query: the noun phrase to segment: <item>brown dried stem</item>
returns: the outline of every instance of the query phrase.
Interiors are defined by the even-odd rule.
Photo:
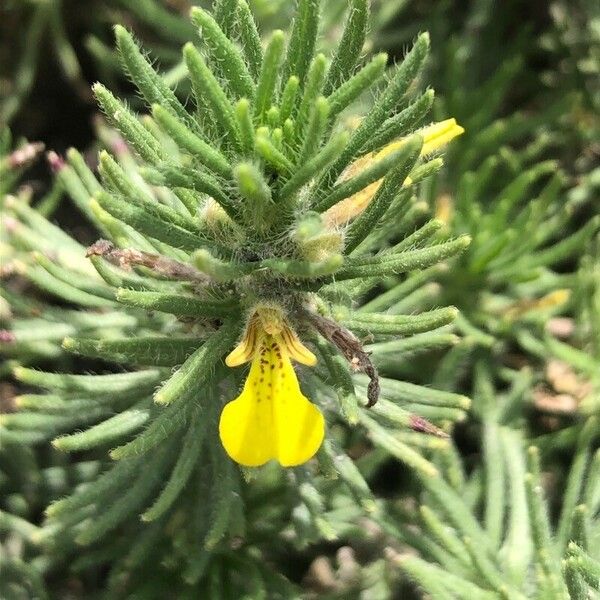
[[[168,279],[178,279],[199,282],[206,284],[210,281],[209,277],[191,266],[159,255],[153,254],[130,248],[118,249],[109,241],[101,239],[86,249],[86,257],[99,256],[122,268],[129,269],[132,265],[143,266]]]
[[[353,333],[336,322],[328,318],[307,310],[304,313],[306,317],[323,337],[338,348],[351,365],[354,370],[361,371],[365,373],[370,379],[367,391],[367,407],[372,407],[378,400],[380,391],[379,376],[376,368],[372,362],[368,353],[363,348],[362,344]]]

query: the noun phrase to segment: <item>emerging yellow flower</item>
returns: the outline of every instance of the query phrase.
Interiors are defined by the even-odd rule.
[[[251,318],[244,336],[240,343],[226,358],[227,366],[234,367],[252,360],[250,371],[240,395],[225,406],[221,415],[219,427],[220,438],[228,455],[241,465],[255,467],[275,459],[284,467],[298,466],[312,458],[319,448],[324,438],[324,419],[321,411],[302,394],[291,360],[310,366],[316,365],[316,356],[304,346],[296,334],[287,324],[280,310],[272,306],[264,305],[257,309]]]
[[[382,183],[383,178],[372,183],[362,190],[350,197],[337,203],[323,214],[325,221],[330,227],[344,225],[365,210],[373,198]],[[453,118],[429,125],[419,131],[423,138],[423,144],[420,155],[425,157],[447,145],[450,141],[465,131]],[[349,179],[375,162],[396,151],[405,143],[406,137],[390,143],[377,153],[373,152],[361,157],[348,167],[341,177],[342,180]],[[403,185],[410,185],[412,181],[408,177]]]
[[[504,317],[511,321],[518,319],[530,312],[542,310],[547,310],[559,307],[567,303],[572,295],[570,289],[557,289],[538,299],[534,299],[524,298],[510,305],[504,312]]]

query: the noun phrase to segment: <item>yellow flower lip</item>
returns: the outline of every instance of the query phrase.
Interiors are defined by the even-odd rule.
[[[285,321],[280,311],[261,310],[255,312],[240,343],[226,358],[226,365],[233,367],[252,360],[250,371],[240,395],[224,407],[219,424],[219,433],[223,446],[230,457],[241,465],[252,467],[260,466],[273,459],[285,467],[297,466],[311,459],[319,448],[324,438],[325,428],[324,418],[319,409],[302,394],[291,360],[311,366],[317,363],[313,353],[304,346],[296,334]]]

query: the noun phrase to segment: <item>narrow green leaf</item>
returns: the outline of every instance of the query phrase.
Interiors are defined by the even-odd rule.
[[[25,394],[15,397],[15,403],[20,408],[25,408],[35,411],[66,415],[71,413],[98,407],[100,405],[112,405],[125,402],[131,404],[141,395],[135,391],[132,393],[116,397],[109,395],[95,395],[94,398],[77,395],[61,393],[60,395],[54,394]]]
[[[462,536],[466,536],[475,541],[480,547],[482,551],[488,550],[490,546],[489,540],[476,519],[460,494],[449,485],[447,481],[436,473],[431,475],[424,472],[420,479],[436,502],[436,506],[443,511],[448,519]]]
[[[114,300],[114,292],[109,288],[95,278],[79,273],[73,269],[67,269],[57,262],[52,261],[46,256],[36,251],[33,255],[34,260],[38,264],[52,276],[58,280],[93,296],[110,300]]]
[[[324,168],[336,158],[347,142],[349,135],[346,131],[333,136],[311,159],[303,164],[299,164],[295,172],[280,190],[279,197],[284,201],[289,198],[312,179]]]
[[[347,81],[339,87],[331,92],[328,98],[331,109],[330,113],[332,119],[349,106],[364,92],[370,87],[377,83],[384,73],[388,58],[386,53],[378,54],[368,63]]]
[[[237,103],[235,109],[242,148],[243,152],[247,155],[250,155],[254,149],[255,132],[250,111],[250,103],[248,99],[242,98]]]
[[[254,116],[258,123],[263,123],[266,113],[273,103],[275,86],[278,79],[284,50],[285,38],[284,32],[280,30],[275,30],[272,34],[266,49],[258,83],[254,108]]]
[[[142,432],[129,442],[112,450],[109,456],[114,460],[120,461],[132,457],[144,455],[152,451],[170,437],[188,424],[195,411],[201,410],[196,399],[191,394],[176,403],[163,409],[158,414]]]
[[[201,272],[206,274],[216,281],[223,282],[231,281],[243,276],[255,270],[261,266],[259,262],[253,263],[243,263],[227,262],[215,257],[207,249],[199,249],[192,256],[193,263]]]
[[[172,281],[165,281],[148,277],[143,277],[133,273],[124,271],[109,263],[99,256],[90,256],[89,259],[98,273],[104,281],[114,288],[123,287],[136,290],[145,291],[157,291],[172,290],[173,286]]]
[[[75,253],[84,253],[84,247],[76,241],[58,226],[52,223],[40,214],[38,206],[35,210],[24,202],[13,196],[5,196],[3,199],[3,205],[6,210],[13,211],[22,222],[34,231],[42,236],[46,240],[53,243],[57,247],[63,247]]]
[[[210,378],[213,368],[221,361],[224,354],[232,347],[239,332],[239,327],[231,321],[226,321],[217,332],[213,333],[183,364],[162,386],[155,394],[155,403],[167,405],[184,396],[192,387],[197,389]]]
[[[304,138],[304,142],[300,151],[297,163],[303,165],[317,153],[320,147],[322,139],[326,129],[329,112],[329,106],[327,100],[323,97],[319,97],[316,101],[313,107]]]
[[[422,123],[429,112],[433,103],[434,97],[434,90],[428,90],[406,108],[400,112],[386,120],[381,126],[379,130],[368,140],[361,150],[362,153],[373,151],[384,147],[395,140],[413,131]]]
[[[574,543],[572,541],[568,546],[568,555],[573,558],[576,562],[577,569],[579,573],[587,583],[590,586],[594,589],[600,589],[600,563],[592,558]]]
[[[523,259],[523,265],[528,268],[551,265],[570,257],[573,253],[577,251],[581,252],[585,244],[600,228],[600,215],[596,215],[575,233],[563,239],[547,249],[539,251],[532,256]]]
[[[435,389],[385,377],[380,377],[381,393],[382,398],[386,398],[395,403],[399,403],[404,404],[410,402],[419,404],[435,406],[452,407],[468,410],[471,405],[470,399],[466,396],[450,392]],[[354,379],[361,387],[365,388],[368,382],[368,378],[362,374],[355,374]]]
[[[528,568],[532,555],[533,548],[525,482],[526,472],[525,458],[523,454],[522,439],[520,432],[506,428],[501,428],[500,433],[506,470],[506,475],[509,486],[509,494],[507,498],[507,517],[505,539],[501,550],[506,558],[506,570],[516,585],[521,585],[528,573]]]
[[[254,80],[258,80],[263,59],[263,54],[260,36],[251,10],[246,0],[237,0],[237,15],[238,19],[237,23],[240,31],[240,44],[244,53],[247,65],[250,73]],[[220,23],[222,30],[227,32]]]
[[[530,168],[514,177],[498,194],[499,201],[497,202],[490,220],[494,225],[498,229],[506,225],[513,207],[519,204],[528,196],[530,188],[540,179],[557,171],[558,167],[556,161],[543,161]]]
[[[333,185],[346,166],[356,157],[360,150],[380,127],[388,116],[398,105],[400,101],[407,91],[411,83],[421,69],[427,56],[429,48],[429,34],[423,33],[417,39],[413,47],[396,70],[388,85],[378,99],[373,107],[354,133],[345,150],[337,161],[330,167],[323,182],[330,186]]]
[[[565,549],[569,541],[572,515],[580,499],[587,467],[591,457],[591,444],[598,432],[598,420],[593,417],[587,420],[580,433],[566,485],[564,489],[562,508],[559,521],[557,536],[557,541],[559,549]]]
[[[106,298],[83,291],[57,278],[41,267],[35,267],[29,265],[25,267],[25,276],[35,285],[41,289],[70,303],[86,307],[114,307],[114,302]]]
[[[235,303],[228,301],[224,302],[204,300],[195,296],[185,294],[148,291],[139,291],[121,288],[117,290],[116,299],[120,303],[149,310],[155,310],[172,314],[179,316],[201,318],[209,317],[213,318],[226,315],[235,309]]]
[[[101,189],[101,187],[91,170],[87,165],[82,155],[75,148],[69,148],[67,151],[67,159],[70,164],[90,195],[92,195]]]
[[[408,336],[438,328],[453,322],[459,311],[454,307],[447,307],[412,315],[397,315],[378,313],[350,313],[346,316],[342,316],[341,320],[353,331],[362,331],[377,334],[400,335]]]
[[[445,223],[438,219],[432,219],[408,236],[384,252],[392,254],[402,252],[411,249],[415,249],[426,244],[432,237],[445,227]],[[363,248],[360,245],[358,249]]]
[[[152,66],[141,50],[134,37],[122,25],[115,25],[115,35],[119,54],[129,75],[142,94],[148,105],[158,104],[163,106],[165,111],[169,112],[185,122],[188,127],[197,128],[195,123],[164,79]]]
[[[23,538],[29,540],[33,540],[40,530],[39,527],[16,515],[0,510],[0,531],[6,532],[7,531],[13,531]]]
[[[238,49],[219,26],[217,22],[208,12],[198,7],[193,7],[190,14],[192,19],[199,28],[201,37],[208,48],[212,64],[221,72],[231,91],[237,98],[244,97],[253,98],[255,90],[255,85],[242,56]]]
[[[16,379],[26,384],[52,390],[58,390],[68,392],[83,392],[97,394],[122,394],[134,390],[151,390],[163,379],[164,371],[157,369],[150,369],[124,373],[101,375],[76,375],[65,373],[51,373],[23,367],[16,367],[13,372]]]
[[[358,278],[367,276],[384,275],[390,275],[410,271],[414,269],[424,269],[465,250],[470,243],[471,237],[464,235],[454,240],[422,249],[403,252],[397,255],[384,255],[380,257],[361,257],[360,260],[356,259],[348,260],[345,267],[336,274],[336,280],[340,281],[344,279]]]
[[[568,557],[563,563],[563,572],[569,595],[570,600],[588,600],[589,597],[588,593],[587,586],[581,574],[578,562],[574,557]]]
[[[168,481],[153,504],[142,516],[143,521],[153,521],[159,518],[171,507],[185,487],[200,456],[206,433],[207,421],[198,411],[192,419],[187,432],[183,438],[180,455]]]
[[[146,462],[143,469],[121,494],[115,496],[112,502],[91,519],[76,537],[76,542],[82,545],[89,545],[102,539],[130,516],[141,509],[154,490],[158,487],[163,477],[169,455],[164,449],[155,453],[151,460]]]
[[[498,425],[490,419],[484,422],[483,439],[484,466],[485,472],[485,509],[484,518],[489,537],[496,548],[500,545],[505,513],[505,501],[506,476],[504,463],[497,458],[503,455]]]
[[[105,193],[100,193],[96,199],[99,205],[111,215],[130,226],[137,231],[167,244],[184,250],[191,251],[201,246],[205,243],[204,239],[176,225],[164,221],[149,213],[137,206],[129,205],[125,201],[120,201]]]
[[[21,412],[5,414],[0,414],[0,426],[12,429],[20,429],[28,431],[43,432],[46,438],[54,437],[56,435],[65,431],[91,423],[107,416],[112,412],[110,407],[106,406],[99,406],[94,409],[89,409],[84,412],[72,414],[46,414],[39,412]]]
[[[129,435],[143,426],[147,421],[149,417],[149,410],[137,408],[133,408],[119,413],[100,423],[86,430],[70,435],[60,437],[53,440],[52,445],[56,448],[63,451],[70,452],[86,450],[92,448],[113,443],[120,438]]]
[[[290,176],[294,170],[294,165],[268,138],[263,132],[259,132],[256,138],[256,148],[257,150],[264,160],[285,176]]]
[[[81,212],[101,231],[105,231],[101,223],[93,213],[90,208],[90,195],[75,171],[69,164],[63,164],[57,169],[56,178]],[[54,154],[54,158],[58,161],[60,161],[58,156]]]
[[[106,150],[102,150],[99,154],[99,170],[104,184],[113,190],[127,197],[142,198],[148,202],[156,201],[148,191],[139,181],[135,181],[126,173],[124,169]]]
[[[109,362],[142,366],[166,366],[171,367],[182,363],[202,343],[202,339],[180,336],[153,336],[149,337],[121,338],[107,340],[86,338],[65,338],[62,345],[67,350],[73,353],[89,357],[102,359]]]
[[[451,553],[464,565],[468,565],[467,550],[462,540],[457,536],[455,531],[449,527],[438,515],[433,509],[426,505],[421,505],[419,508],[422,522],[426,530],[434,539]]]
[[[300,136],[301,141],[308,135],[306,131],[308,127],[309,121],[314,105],[321,93],[324,83],[327,61],[325,55],[320,53],[316,55],[311,64],[305,83],[301,101],[295,119],[297,132]]]
[[[202,106],[202,102],[206,101],[214,117],[228,137],[228,139],[235,147],[239,146],[239,135],[236,124],[233,106],[217,80],[206,64],[200,53],[191,42],[184,46],[183,53],[198,106]]]
[[[584,502],[592,514],[596,512],[600,509],[600,448],[595,452],[589,468],[588,476],[583,498]]]
[[[345,483],[352,494],[362,507],[369,512],[376,511],[376,504],[372,493],[367,483],[361,474],[355,463],[349,458],[347,454],[343,451],[331,440],[325,440],[323,447],[324,451],[329,455],[335,468],[339,475],[341,480]]]
[[[343,265],[344,259],[340,254],[333,254],[319,262],[313,262],[289,259],[278,259],[274,258],[261,261],[261,267],[267,267],[276,272],[289,277],[302,279],[319,277],[331,275],[340,269]]]
[[[299,0],[295,19],[292,27],[292,31],[288,47],[285,64],[283,69],[285,82],[291,75],[297,75],[302,86],[304,81],[311,59],[312,61],[318,31],[320,4],[319,0]]]
[[[198,232],[198,224],[189,216],[197,206],[192,207],[188,207],[189,213],[183,213],[176,210],[167,205],[159,203],[156,201],[149,201],[142,196],[123,196],[115,195],[115,201],[136,206],[146,213],[158,219],[163,221],[167,224],[171,224],[187,231],[193,234]]]
[[[400,157],[405,155],[405,147],[401,147],[393,153],[387,155],[380,159],[372,162],[358,173],[342,181],[332,189],[328,195],[321,199],[316,198],[314,209],[319,212],[323,212],[344,199],[350,197],[364,189],[372,183],[381,179],[396,166]]]
[[[135,458],[121,461],[106,471],[91,483],[81,488],[74,493],[49,505],[46,511],[49,518],[60,518],[94,503],[100,503],[113,496],[120,487],[128,485],[135,474],[139,471],[141,460]]]
[[[123,103],[118,100],[100,83],[96,83],[93,87],[94,93],[100,105],[104,111],[110,123],[121,132],[123,136],[142,158],[151,164],[155,164],[167,156],[159,141],[150,134],[133,114]]]
[[[380,425],[363,411],[360,417],[361,422],[367,429],[370,439],[378,446],[384,449],[397,459],[406,464],[425,477],[435,477],[437,473],[436,467],[413,449],[395,439],[393,435]]]
[[[299,80],[297,76],[293,75],[286,82],[281,95],[281,99],[279,107],[280,115],[280,121],[284,123],[292,115],[296,101],[299,88]]]
[[[540,479],[539,449],[533,446],[528,449],[528,472],[525,479],[532,531],[532,535],[538,563],[546,577],[552,574],[557,567],[556,558],[553,552],[549,552],[552,547],[552,537],[549,518]]]
[[[328,71],[324,92],[327,95],[344,83],[351,76],[359,58],[365,42],[369,17],[369,0],[352,0],[348,8],[348,16],[340,42]]]
[[[472,562],[478,580],[487,587],[491,588],[498,593],[515,600],[527,600],[527,597],[522,594],[507,583],[504,575],[494,563],[489,559],[485,553],[481,552],[479,547],[475,546],[473,542],[468,538],[464,538],[464,542]]]
[[[274,206],[272,200],[270,187],[259,169],[255,167],[252,163],[247,162],[238,164],[234,170],[234,174],[238,190],[243,198],[248,200],[244,207],[249,221],[253,224],[257,231],[260,231],[268,228],[272,222],[274,215]]]
[[[342,414],[349,424],[356,425],[359,420],[359,410],[358,399],[355,393],[354,383],[350,374],[348,361],[337,352],[334,349],[329,343],[320,336],[316,342],[329,376],[326,379],[325,383],[336,390]]]
[[[236,0],[215,0],[213,4],[213,12],[215,21],[227,37],[231,38],[232,36],[235,22],[236,12]]]
[[[164,39],[177,40],[180,44],[189,39],[193,32],[193,28],[186,20],[181,18],[181,15],[169,10],[168,6],[148,0],[124,0],[123,4],[130,13],[135,16],[136,20],[141,24],[148,26],[151,31],[162,32]]]
[[[229,177],[231,173],[231,167],[229,163],[222,153],[212,145],[208,143],[187,127],[185,123],[181,121],[170,113],[162,106],[155,103],[152,107],[153,116],[159,124],[174,140],[179,146],[192,154],[194,158],[206,166],[224,177]]]
[[[142,174],[147,180],[155,185],[184,188],[208,195],[218,202],[232,220],[237,220],[238,213],[237,199],[233,197],[224,190],[220,181],[208,173],[196,168],[182,166],[170,163],[164,163],[157,169],[147,168],[142,170]],[[190,212],[195,213],[201,202],[201,197],[196,196],[195,206],[190,207]]]
[[[222,449],[217,446],[211,453],[213,465],[213,488],[211,492],[212,507],[210,527],[206,535],[204,542],[205,549],[212,550],[224,536],[229,525],[233,504],[239,493],[236,482],[236,476],[232,462]]]
[[[402,558],[398,557],[397,564],[400,569],[407,573],[408,577],[413,580],[416,584],[437,600],[454,600],[457,593],[464,593],[463,597],[467,597],[473,600],[491,600],[497,596],[490,592],[488,596],[480,596],[486,592],[461,578],[449,573],[445,570],[417,557],[406,556]],[[473,588],[476,588],[477,592],[475,594]]]

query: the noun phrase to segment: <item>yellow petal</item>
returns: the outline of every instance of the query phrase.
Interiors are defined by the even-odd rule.
[[[292,359],[302,364],[309,366],[314,366],[317,362],[316,356],[304,345],[293,330],[289,326],[284,326],[281,331],[281,335],[277,336],[277,340],[285,349]]]
[[[225,364],[230,367],[238,366],[251,360],[256,353],[260,340],[260,333],[257,326],[256,319],[253,317],[250,321],[242,339],[238,345],[234,349],[225,359]]]
[[[272,459],[278,460],[282,466],[289,467],[304,463],[314,456],[321,444],[324,436],[324,419],[319,409],[301,393],[295,372],[285,351],[272,336],[265,336],[260,351],[254,359],[242,393],[234,400],[225,406],[221,415],[219,427],[220,438],[227,453],[233,460],[245,466],[260,466]]]
[[[426,156],[443,147],[456,137],[464,133],[464,128],[457,124],[455,119],[451,118],[431,125],[425,128],[420,131],[424,141],[420,156]]]

